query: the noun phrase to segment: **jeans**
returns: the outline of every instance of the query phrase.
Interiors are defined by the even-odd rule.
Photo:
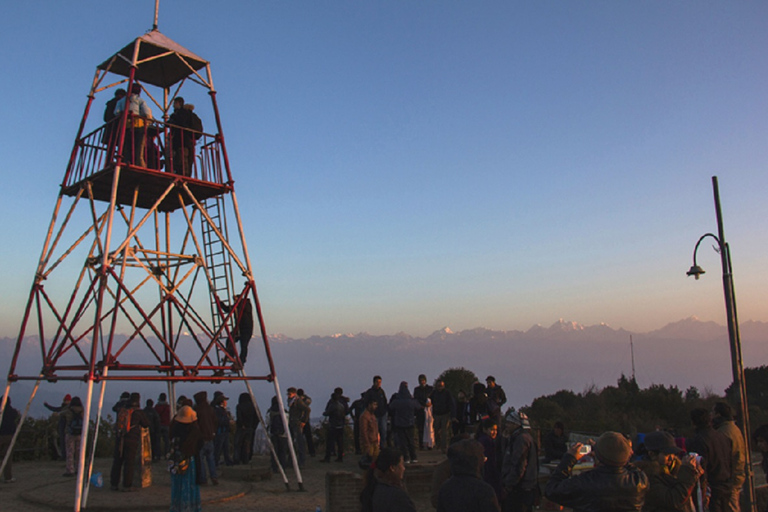
[[[218,478],[214,455],[214,441],[205,441],[200,451],[200,459],[198,469],[198,485],[207,482],[206,467],[207,466],[209,475],[212,480],[214,480]]]
[[[409,426],[407,427],[394,427],[395,441],[397,447],[403,455],[403,458],[405,462],[416,460],[416,456],[413,438],[414,432],[414,426]]]
[[[377,417],[378,426],[380,437],[380,447],[384,449],[387,445],[387,422],[388,418],[387,414]]]
[[[296,453],[299,467],[303,468],[305,463],[307,454],[306,439],[301,428],[296,424],[290,426],[291,434],[292,439]]]

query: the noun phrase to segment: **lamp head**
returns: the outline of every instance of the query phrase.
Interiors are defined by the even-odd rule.
[[[697,281],[701,275],[705,273],[705,272],[701,267],[697,265],[693,265],[686,274],[688,276],[694,276]]]

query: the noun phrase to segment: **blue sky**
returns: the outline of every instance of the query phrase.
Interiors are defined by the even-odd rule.
[[[166,0],[160,4],[160,31],[211,62],[231,164],[268,331],[296,337],[343,332],[427,334],[439,328],[525,329],[562,318],[646,332],[691,315],[725,324],[718,256],[705,245],[698,259],[708,272],[698,283],[685,277],[697,237],[716,228],[710,177],[719,176],[727,239],[731,245],[740,320],[766,320],[768,185],[768,4],[761,2],[436,2],[223,2]],[[6,6],[0,23],[2,118],[0,134],[2,240],[0,335],[15,336],[95,66],[152,26],[154,1],[15,2]]]

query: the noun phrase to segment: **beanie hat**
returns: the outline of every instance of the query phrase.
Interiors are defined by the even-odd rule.
[[[527,414],[519,411],[515,411],[514,409],[510,409],[505,416],[505,421],[508,423],[520,425],[523,429],[530,429],[530,423]]]
[[[197,420],[197,414],[190,406],[186,405],[179,409],[174,419],[178,422],[184,424],[189,424]]]
[[[673,436],[667,432],[661,431],[655,431],[645,435],[644,443],[647,450],[650,451],[667,454],[676,454],[682,451],[675,443]]]
[[[601,435],[598,439],[594,447],[595,453],[599,461],[606,465],[617,467],[623,466],[627,464],[632,454],[632,449],[628,441],[622,434],[608,431]]]
[[[65,402],[70,402],[72,398],[70,394],[66,394],[63,400]]]

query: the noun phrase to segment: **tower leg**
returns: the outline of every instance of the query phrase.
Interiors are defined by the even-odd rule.
[[[96,425],[93,437],[91,453],[89,459],[88,471],[84,474],[85,486],[83,496],[82,507],[87,509],[87,503],[89,495],[90,484],[90,480],[92,472],[99,432],[100,422],[107,380],[102,380],[98,406],[95,421]],[[104,367],[104,377],[108,376],[108,367]]]
[[[93,379],[89,377],[85,408],[83,415],[83,419],[84,427],[80,442],[80,451],[77,472],[77,480],[75,501],[74,508],[74,512],[80,512],[81,508],[83,488],[83,479],[85,467],[87,440],[89,430],[90,416],[90,412],[92,400],[93,384]]]

